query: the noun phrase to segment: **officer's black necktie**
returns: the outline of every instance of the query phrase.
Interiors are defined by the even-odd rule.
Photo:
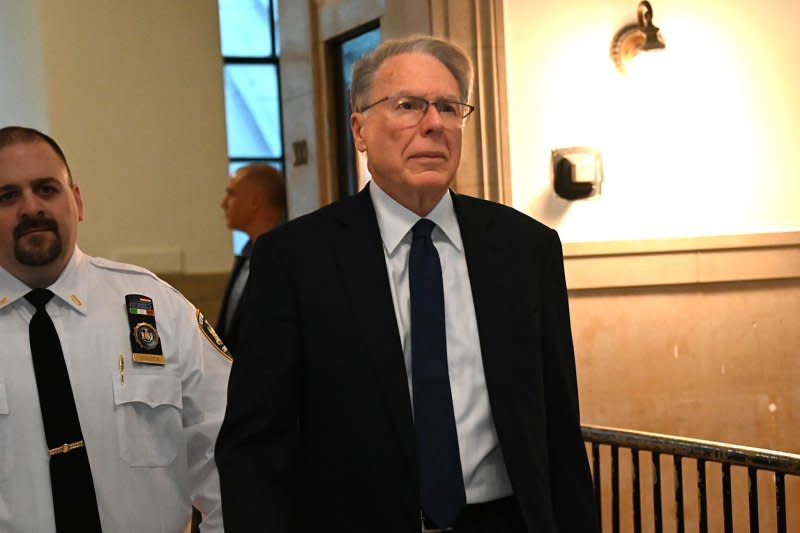
[[[412,385],[415,428],[419,466],[421,504],[423,512],[441,528],[449,527],[464,507],[466,502],[448,370],[443,287],[441,265],[431,237],[435,224],[428,219],[421,219],[414,225],[409,264],[409,276],[411,312]]]
[[[46,441],[48,449],[53,504],[57,531],[62,532],[100,532],[101,528],[92,476],[68,374],[59,338],[52,321],[45,308],[54,293],[45,289],[34,289],[24,297],[37,309],[29,324],[30,345]]]

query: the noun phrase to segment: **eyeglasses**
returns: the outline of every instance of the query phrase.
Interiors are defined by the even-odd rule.
[[[414,126],[420,123],[430,105],[434,106],[442,121],[444,127],[453,129],[463,127],[466,118],[475,110],[474,106],[465,103],[446,101],[430,101],[414,96],[386,96],[362,108],[361,113],[383,102],[387,102],[392,117],[400,126]]]

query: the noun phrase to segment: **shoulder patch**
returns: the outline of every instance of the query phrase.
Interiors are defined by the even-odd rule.
[[[196,320],[198,327],[203,334],[222,356],[233,363],[233,357],[221,339],[199,309],[195,307]]]

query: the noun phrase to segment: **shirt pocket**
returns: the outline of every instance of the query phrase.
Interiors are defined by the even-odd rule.
[[[184,441],[182,418],[182,404],[181,385],[177,376],[168,372],[148,373],[126,372],[123,380],[119,373],[114,373],[114,404],[116,427],[121,458],[130,466],[161,467],[171,465]]]

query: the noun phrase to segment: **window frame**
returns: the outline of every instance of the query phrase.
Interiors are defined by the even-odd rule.
[[[272,53],[268,55],[248,56],[234,56],[222,54],[223,69],[223,79],[226,65],[274,65],[277,79],[278,97],[278,125],[280,144],[280,157],[265,157],[249,155],[232,157],[228,151],[228,166],[237,163],[278,163],[283,174],[286,175],[286,153],[283,135],[284,131],[284,121],[282,99],[280,57],[279,53],[276,54],[277,46],[277,27],[276,21],[277,13],[277,0],[268,0],[268,5],[271,48]],[[222,35],[222,29],[220,25],[220,35]],[[222,46],[219,51],[222,53]]]

